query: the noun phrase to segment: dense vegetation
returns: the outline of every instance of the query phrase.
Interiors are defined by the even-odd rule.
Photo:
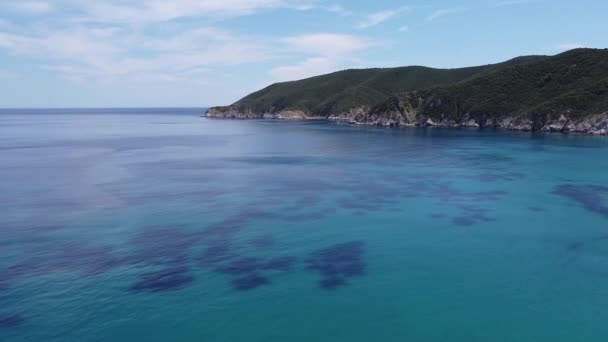
[[[285,110],[301,110],[314,115],[326,116],[337,113],[347,112],[351,109],[364,106],[371,107],[379,104],[395,93],[422,89],[441,84],[449,84],[465,80],[478,75],[502,69],[510,66],[525,64],[547,58],[539,56],[517,58],[507,62],[498,64],[458,69],[436,69],[417,66],[377,69],[347,70],[301,80],[274,84],[247,96],[230,107],[242,110],[248,110],[258,113],[274,113]]]
[[[449,85],[439,86],[416,92],[417,97],[426,99],[426,103],[422,104],[424,113],[432,117],[450,116],[457,121],[463,116],[496,118],[525,115],[542,117],[567,115],[570,119],[576,119],[589,114],[598,114],[608,111],[608,50],[578,49],[533,63],[521,64],[477,76],[468,80]],[[382,110],[382,105],[376,109]]]
[[[252,94],[227,107],[210,108],[209,117],[252,118],[258,117],[277,118],[329,117],[359,123],[392,126],[415,125],[465,126],[484,127],[488,126],[527,130],[543,130],[608,134],[608,49],[576,49],[554,56],[533,56],[521,57],[499,64],[457,69],[435,69],[415,66],[387,69],[348,70],[298,81],[275,84]]]

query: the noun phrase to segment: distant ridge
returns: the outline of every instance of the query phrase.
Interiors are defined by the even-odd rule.
[[[418,66],[378,69],[346,70],[292,82],[277,83],[249,95],[229,106],[209,108],[207,117],[220,118],[329,119],[361,124],[391,126],[493,127],[519,130],[572,132],[598,134],[608,134],[608,49],[576,49],[554,56],[530,56],[518,57],[502,63],[458,69],[436,69]]]

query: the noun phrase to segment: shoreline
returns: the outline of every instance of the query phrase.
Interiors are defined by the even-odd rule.
[[[524,124],[514,125],[513,124],[501,125],[502,122],[513,123],[514,120],[507,119],[502,121],[487,125],[481,125],[473,120],[461,123],[434,122],[430,118],[423,122],[409,123],[398,122],[390,119],[359,121],[351,117],[340,115],[335,115],[327,117],[299,115],[269,114],[251,114],[253,113],[241,114],[231,113],[227,115],[221,114],[210,114],[207,112],[200,116],[204,118],[218,120],[265,120],[288,121],[318,121],[338,123],[360,126],[380,127],[389,128],[435,128],[452,129],[499,130],[517,132],[540,133],[558,133],[566,135],[608,136],[608,129],[604,128],[604,121],[608,121],[608,114],[595,116],[594,119],[601,119],[602,122],[599,128],[593,125],[585,122],[585,129],[579,128],[570,129],[569,125],[573,122],[564,119],[562,116],[558,122],[545,124],[539,129],[533,129],[530,121]]]

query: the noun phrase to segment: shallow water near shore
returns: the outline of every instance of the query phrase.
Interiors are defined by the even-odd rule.
[[[388,129],[315,122],[209,120],[200,118],[201,110],[146,109],[130,110],[0,110],[0,341],[118,341],[140,339],[154,341],[606,341],[608,331],[608,137],[444,129]]]

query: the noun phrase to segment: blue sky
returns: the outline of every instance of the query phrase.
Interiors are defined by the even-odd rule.
[[[437,67],[457,67],[493,63],[521,55],[538,54],[556,54],[575,47],[608,47],[608,0],[430,0],[426,1],[296,0],[0,0],[0,107],[50,107],[199,106],[228,104],[251,92],[274,82],[292,80],[348,68],[423,65]]]

